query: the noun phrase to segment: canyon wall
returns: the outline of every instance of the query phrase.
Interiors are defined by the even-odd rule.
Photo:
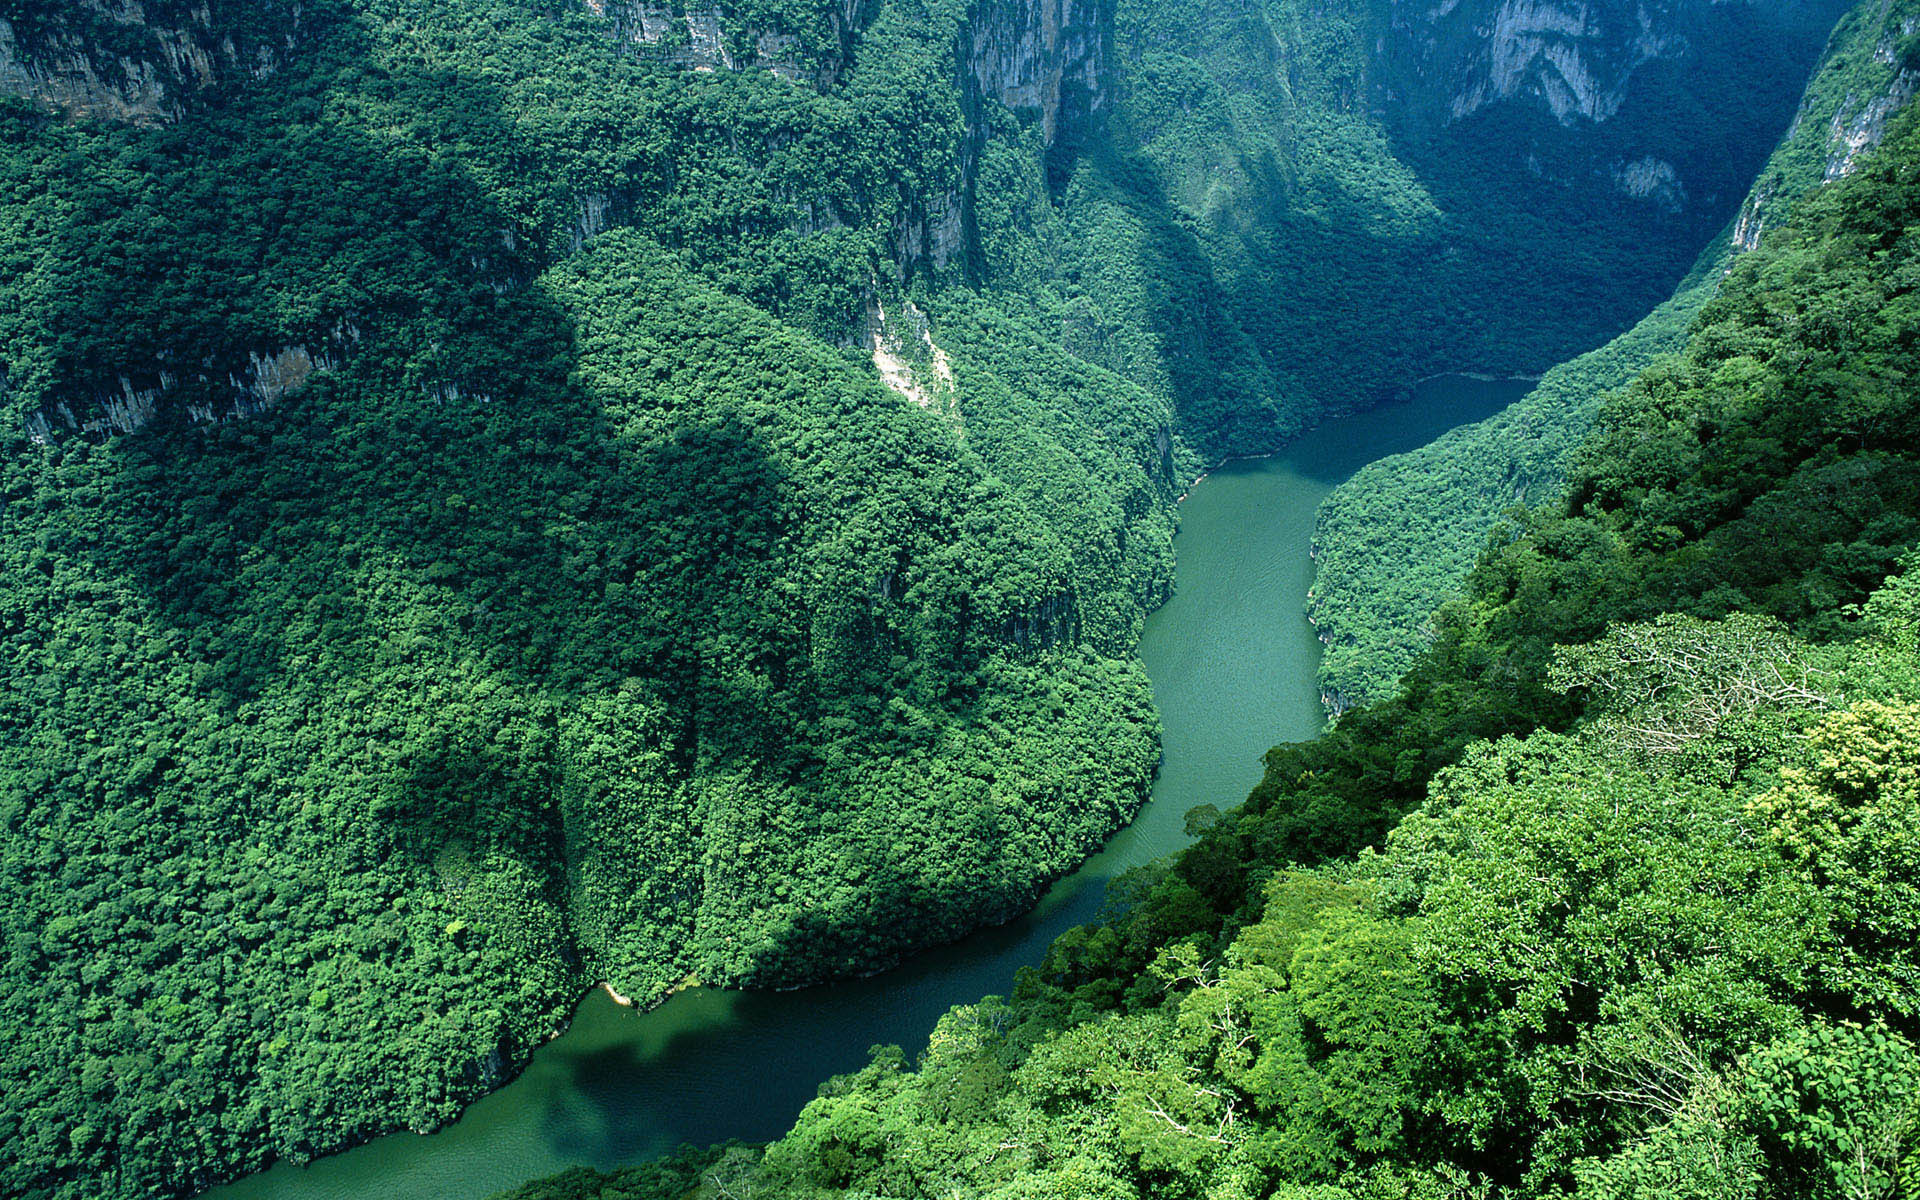
[[[0,92],[19,96],[69,117],[149,124],[177,120],[192,97],[234,79],[267,77],[279,69],[308,33],[299,0],[190,0],[77,0],[70,4],[27,5],[9,14],[0,9]]]

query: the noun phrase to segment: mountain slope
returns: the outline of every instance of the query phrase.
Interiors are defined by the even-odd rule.
[[[1456,360],[1451,339],[1380,355],[1384,329],[1464,296],[1513,362],[1541,363],[1620,324],[1633,300],[1578,312],[1538,341],[1507,312],[1509,286],[1543,298],[1650,232],[1668,255],[1641,282],[1662,287],[1708,218],[1619,192],[1609,173],[1544,174],[1526,187],[1552,213],[1604,209],[1569,225],[1475,198],[1526,163],[1447,157],[1466,135],[1396,117],[1390,68],[1366,38],[1392,10],[1346,25],[1291,3],[1239,18],[1079,2],[744,3],[740,7],[351,0],[15,4],[0,7],[0,441],[0,802],[6,921],[1,1190],[30,1196],[169,1195],[399,1126],[432,1129],[512,1071],[595,981],[649,1004],[687,980],[772,987],[861,971],[1018,910],[1130,815],[1152,773],[1154,721],[1133,641],[1170,584],[1174,497],[1211,454],[1255,447]],[[1639,135],[1684,147],[1701,109],[1725,116],[1749,150],[1770,140],[1811,44],[1766,3],[1727,17],[1756,24],[1764,88],[1640,91]],[[1487,255],[1395,281],[1455,235]],[[1538,135],[1591,166],[1592,131],[1554,125]],[[1473,115],[1530,122],[1540,116],[1524,88]],[[1513,273],[1535,247],[1554,269]]]
[[[1677,349],[1735,255],[1754,248],[1762,229],[1796,198],[1825,181],[1846,174],[1883,133],[1887,116],[1911,98],[1915,76],[1907,46],[1915,14],[1907,5],[1887,4],[1859,7],[1838,24],[1787,136],[1756,180],[1735,222],[1700,257],[1675,295],[1609,344],[1550,370],[1532,393],[1495,418],[1448,434],[1425,449],[1373,462],[1330,495],[1316,521],[1316,575],[1308,611],[1327,647],[1320,671],[1322,694],[1334,712],[1387,698],[1426,640],[1429,615],[1459,586],[1504,509],[1552,494],[1562,483],[1568,456],[1590,427],[1606,394],[1623,386],[1657,357]]]
[[[1012,994],[950,1011],[914,1068],[883,1049],[867,1069],[829,1083],[790,1133],[763,1151],[691,1154],[670,1165],[599,1178],[583,1171],[515,1191],[515,1199],[673,1196],[1282,1196],[1337,1200],[1374,1196],[1826,1198],[1905,1195],[1920,1174],[1920,1008],[1913,985],[1920,934],[1920,756],[1920,506],[1913,289],[1920,246],[1920,125],[1907,115],[1855,172],[1792,208],[1726,279],[1682,351],[1644,372],[1602,412],[1570,471],[1570,489],[1487,554],[1396,699],[1354,713],[1318,742],[1273,750],[1262,786],[1173,861],[1131,879],[1110,918],[1061,937]]]

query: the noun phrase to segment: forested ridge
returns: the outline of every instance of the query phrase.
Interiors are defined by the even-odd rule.
[[[434,1128],[554,1033],[582,989],[601,978],[645,1004],[687,979],[773,985],[862,970],[1017,911],[1132,813],[1154,764],[1154,718],[1131,646],[1144,612],[1167,588],[1175,455],[1167,401],[1036,340],[990,302],[954,311],[953,390],[965,415],[921,413],[839,343],[902,197],[874,199],[861,224],[798,237],[789,193],[804,187],[858,209],[900,154],[941,170],[940,128],[756,72],[704,75],[621,54],[580,13],[543,24],[515,5],[309,8],[307,53],[269,81],[155,129],[58,122],[16,104],[5,115],[7,433],[4,750],[9,921],[4,1190],[16,1194],[170,1193],[399,1125]],[[907,104],[926,61],[911,11],[881,22],[849,89],[880,86]],[[146,427],[101,439],[61,424],[156,389]],[[592,229],[601,198],[626,190],[645,227]]]
[[[396,1128],[433,1129],[510,1075],[597,980],[646,1005],[688,982],[775,987],[862,972],[1019,911],[1130,816],[1152,777],[1156,722],[1133,643],[1171,584],[1175,496],[1213,457],[1271,447],[1325,413],[1367,405],[1435,369],[1537,370],[1618,330],[1674,284],[1784,126],[1822,7],[1716,6],[1683,28],[1691,53],[1646,68],[1605,130],[1495,105],[1459,129],[1388,111],[1415,75],[1373,57],[1393,22],[1380,4],[1341,18],[1286,0],[1224,15],[1205,5],[1096,4],[1052,46],[974,44],[1028,11],[946,0],[746,3],[721,11],[501,0],[14,4],[0,42],[0,819],[7,937],[0,965],[0,1191],[29,1196],[169,1196]],[[1333,820],[1306,803],[1272,835],[1340,853],[1377,837],[1425,780],[1411,741],[1383,739]],[[1652,146],[1672,155],[1696,193],[1626,193],[1610,171]],[[1027,54],[1070,50],[1103,67],[1032,101]],[[1475,700],[1431,765],[1519,717]],[[1824,591],[1796,609],[1776,578],[1740,584],[1821,638]],[[1856,569],[1828,571],[1850,597],[1903,535],[1875,526]]]
[[[1906,1197],[1920,1189],[1920,840],[1920,510],[1913,270],[1920,247],[1920,126],[1907,116],[1854,174],[1814,193],[1735,265],[1685,341],[1609,400],[1575,455],[1563,496],[1527,512],[1487,551],[1394,698],[1350,712],[1320,740],[1273,750],[1262,785],[1179,856],[1130,878],[1101,922],[1069,932],[1005,996],[953,1009],[916,1064],[881,1049],[867,1069],[827,1084],[790,1134],[767,1147],[699,1150],[626,1174],[573,1173],[514,1191],[515,1200],[607,1200],[662,1196],[1541,1197]]]
[[[1838,22],[1789,130],[1756,178],[1738,217],[1705,249],[1673,295],[1611,342],[1549,370],[1531,394],[1493,419],[1451,432],[1420,450],[1377,460],[1338,488],[1318,514],[1315,582],[1308,609],[1327,647],[1319,672],[1323,696],[1335,710],[1389,698],[1431,632],[1428,616],[1460,588],[1491,531],[1509,507],[1538,502],[1563,486],[1570,459],[1609,394],[1628,385],[1654,358],[1677,350],[1736,255],[1754,247],[1760,233],[1799,197],[1852,166],[1874,114],[1898,108],[1916,74],[1913,6],[1891,3],[1856,7]]]

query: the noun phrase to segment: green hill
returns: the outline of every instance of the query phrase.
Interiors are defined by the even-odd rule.
[[[1778,139],[1831,9],[1821,4],[1655,5],[1633,22],[1601,21],[1563,46],[1470,3],[1484,37],[1381,0],[1342,16],[1299,5],[753,1],[731,8],[519,0],[76,0],[0,3],[0,905],[5,905],[0,1190],[17,1196],[170,1196],[397,1128],[434,1129],[514,1071],[596,981],[650,1004],[686,981],[781,987],[866,971],[1021,910],[1134,812],[1155,766],[1155,718],[1133,643],[1171,584],[1175,496],[1205,466],[1449,368],[1535,371],[1612,335],[1672,288]],[[1842,604],[1904,536],[1876,525],[1858,567],[1819,576]],[[1378,835],[1405,789],[1316,834],[1344,848]],[[1771,578],[1735,584],[1823,638],[1827,599],[1794,608]],[[1573,61],[1601,90],[1571,110],[1551,80]]]
[[[1485,553],[1395,698],[1351,712],[1319,741],[1274,749],[1255,793],[1176,858],[1131,880],[1113,917],[1062,936],[1012,991],[949,1012],[916,1065],[882,1049],[866,1070],[828,1083],[791,1132],[765,1149],[706,1152],[614,1177],[579,1172],[511,1193],[517,1199],[668,1196],[1537,1197],[1831,1198],[1910,1195],[1920,1179],[1920,864],[1914,850],[1920,814],[1920,555],[1920,411],[1913,385],[1920,127],[1907,115],[1856,171],[1798,203],[1728,274],[1685,342],[1610,400],[1570,463],[1566,492],[1531,511]]]

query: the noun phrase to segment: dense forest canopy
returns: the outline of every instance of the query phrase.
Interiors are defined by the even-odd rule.
[[[522,0],[78,0],[0,3],[0,902],[7,906],[0,1035],[0,1191],[44,1197],[171,1195],[400,1126],[431,1130],[514,1070],[596,980],[649,1004],[686,982],[778,986],[867,970],[1018,911],[1133,813],[1155,766],[1155,719],[1133,642],[1171,583],[1175,497],[1212,457],[1254,449],[1442,369],[1537,371],[1614,333],[1663,296],[1735,207],[1787,120],[1831,6],[1766,3],[1648,8],[1660,44],[1627,69],[1606,25],[1583,52],[1609,74],[1606,110],[1561,112],[1541,52],[1509,93],[1480,89],[1481,39],[1423,27],[1387,0],[1336,15],[1289,0],[1256,5],[757,0],[726,9]],[[1554,640],[1588,639],[1642,576],[1676,605],[1711,617],[1750,600],[1821,641],[1908,542],[1899,420],[1876,405],[1870,371],[1845,412],[1881,432],[1778,494],[1846,494],[1805,551],[1722,582],[1688,546],[1744,554],[1779,525],[1748,525],[1722,475],[1754,485],[1822,442],[1809,395],[1706,467],[1665,445],[1652,533],[1616,515],[1654,503],[1604,446],[1581,464],[1569,538],[1614,537],[1640,571],[1593,581],[1577,628],[1492,600],[1458,611],[1401,713],[1355,715],[1332,741],[1279,753],[1345,763],[1281,805],[1269,787],[1195,855],[1212,883],[1152,883],[1127,970],[1260,892],[1222,857],[1257,835],[1268,861],[1324,858],[1376,840],[1471,739],[1575,712],[1541,684]],[[1531,657],[1519,692],[1478,691],[1485,656],[1511,643]],[[1481,569],[1528,574],[1523,540]],[[1815,259],[1788,283],[1824,287]]]
[[[1287,1200],[1556,1196],[1744,1200],[1908,1197],[1920,1182],[1920,534],[1914,276],[1920,240],[1920,125],[1909,114],[1856,172],[1805,199],[1729,272],[1676,353],[1660,358],[1608,402],[1572,458],[1566,492],[1527,513],[1485,554],[1395,696],[1352,712],[1320,740],[1273,750],[1262,786],[1184,852],[1131,878],[1110,917],[1062,936],[1012,991],[950,1011],[917,1064],[882,1049],[864,1071],[829,1082],[789,1134],[765,1148],[713,1148],[613,1176],[577,1171],[511,1192],[515,1200],[628,1200],[682,1196],[1283,1197]]]
[[[1755,181],[1737,219],[1702,254],[1674,295],[1614,341],[1548,371],[1532,394],[1494,419],[1451,433],[1423,449],[1374,462],[1337,490],[1320,512],[1316,541],[1317,570],[1309,612],[1328,648],[1319,671],[1323,694],[1335,709],[1387,699],[1431,633],[1428,616],[1461,587],[1487,537],[1508,507],[1554,496],[1565,481],[1569,458],[1595,420],[1605,396],[1628,385],[1655,357],[1681,348],[1693,319],[1714,294],[1733,257],[1755,247],[1759,237],[1797,197],[1850,169],[1914,86],[1920,7],[1903,1],[1858,7],[1840,20],[1788,132]]]

